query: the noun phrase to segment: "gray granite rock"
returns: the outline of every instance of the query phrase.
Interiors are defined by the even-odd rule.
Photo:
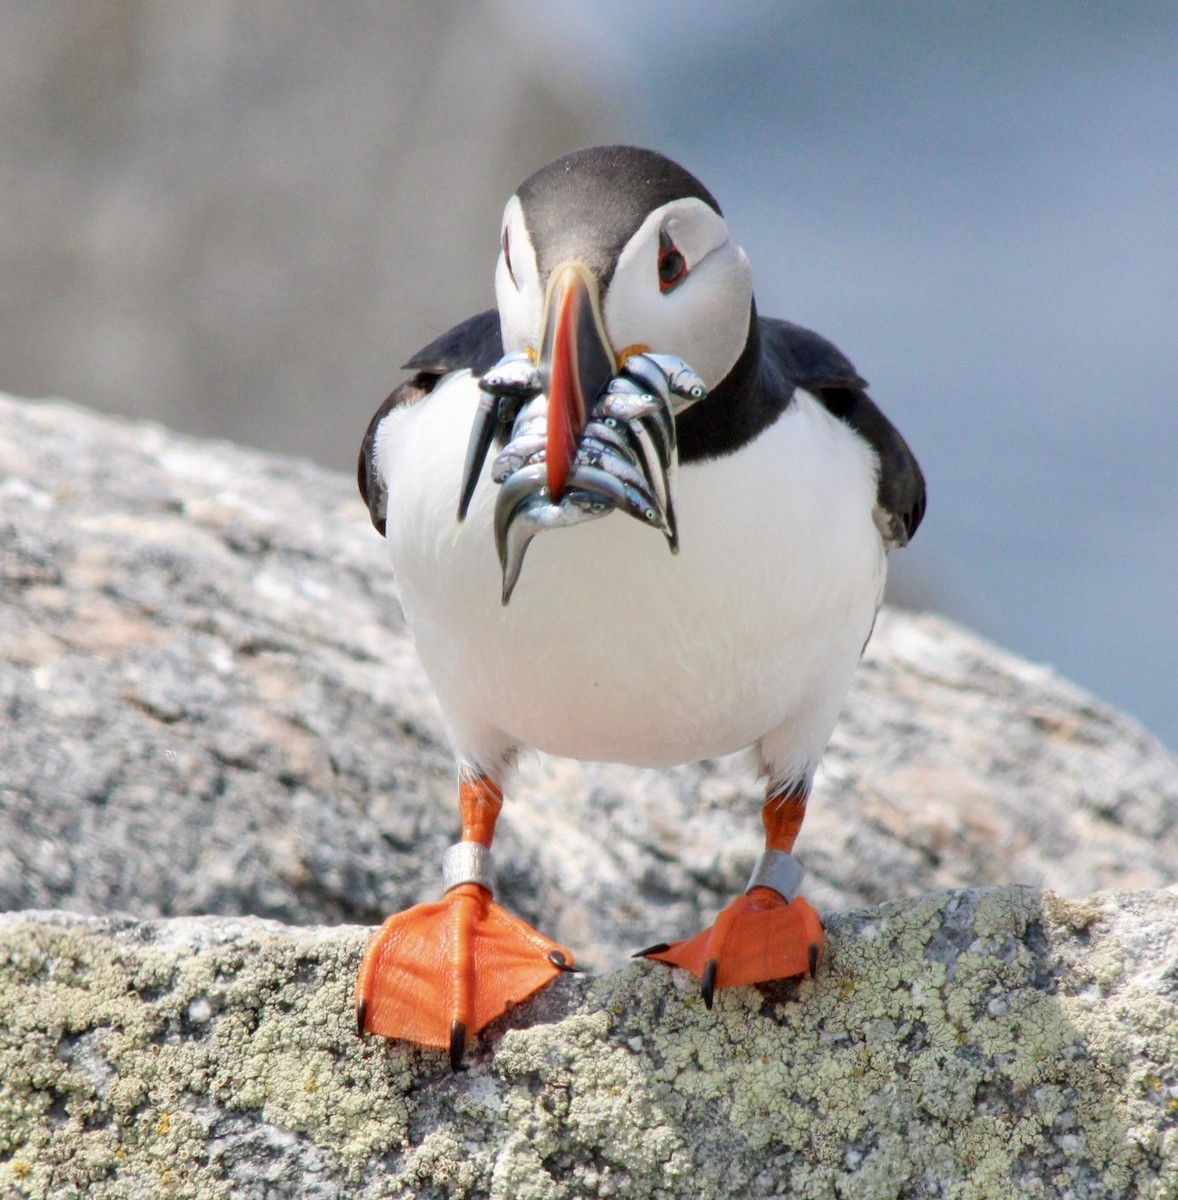
[[[828,961],[816,982],[724,991],[708,1014],[691,979],[646,962],[620,966],[630,947],[692,930],[740,886],[758,842],[758,788],[739,758],[656,773],[538,759],[525,765],[496,839],[503,900],[604,972],[564,979],[487,1030],[457,1077],[438,1053],[356,1037],[350,993],[367,930],[355,928],[438,890],[437,860],[455,832],[452,769],[438,713],[400,621],[382,548],[348,480],[311,466],[100,417],[65,403],[0,402],[0,910],[0,1032],[0,1197],[689,1196],[1159,1198],[1178,1195],[1178,900],[1172,892],[1178,764],[1140,729],[1065,682],[935,618],[885,613],[847,705],[798,846],[829,924]]]
[[[456,834],[453,769],[439,715],[398,615],[387,558],[350,480],[313,466],[99,416],[67,404],[0,401],[0,909],[61,908],[97,915],[253,914],[295,923],[369,922],[438,891],[440,853]],[[1102,888],[1159,886],[1175,879],[1178,763],[1141,729],[1043,668],[1030,666],[938,618],[883,613],[822,772],[798,850],[809,871],[808,893],[821,908],[848,907],[955,885],[1027,884],[1077,896]],[[502,898],[598,968],[616,965],[635,947],[691,931],[743,884],[760,843],[758,783],[740,757],[659,773],[538,758],[528,761],[506,807],[496,845]]]

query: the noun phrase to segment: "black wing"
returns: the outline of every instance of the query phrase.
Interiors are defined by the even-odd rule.
[[[503,356],[498,312],[492,309],[472,317],[451,329],[412,356],[404,365],[404,369],[414,371],[414,375],[399,385],[377,410],[369,424],[361,445],[357,473],[359,490],[367,505],[375,528],[384,537],[386,527],[387,492],[374,463],[375,444],[378,427],[391,410],[401,405],[415,403],[429,394],[443,377],[452,371],[469,368],[476,377],[484,374]]]
[[[916,532],[926,509],[926,484],[920,468],[905,440],[866,393],[867,384],[838,349],[816,333],[784,321],[763,318],[759,321],[763,350],[762,362],[769,359],[780,372],[783,382],[792,388],[801,387],[815,396],[834,415],[855,430],[876,451],[879,461],[878,506],[886,528],[880,531],[892,545],[904,546]]]

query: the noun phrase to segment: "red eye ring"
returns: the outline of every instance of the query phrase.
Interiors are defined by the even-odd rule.
[[[658,274],[660,290],[665,293],[677,286],[688,273],[687,260],[666,231],[661,231],[659,239]]]

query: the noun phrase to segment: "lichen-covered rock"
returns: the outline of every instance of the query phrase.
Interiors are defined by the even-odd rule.
[[[479,1039],[466,1071],[452,1074],[445,1054],[356,1036],[350,994],[366,932],[352,928],[299,930],[253,919],[181,918],[150,922],[30,913],[0,917],[0,1196],[500,1197],[506,1200],[594,1197],[998,1198],[1006,1197],[1162,1200],[1178,1192],[1178,896],[1164,891],[1108,894],[1077,902],[1024,889],[943,892],[831,918],[827,966],[813,983],[723,990],[709,1013],[692,978],[644,961],[597,979],[565,978]]]

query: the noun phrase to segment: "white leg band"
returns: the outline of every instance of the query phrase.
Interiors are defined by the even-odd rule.
[[[796,859],[788,853],[777,850],[766,850],[759,855],[755,863],[746,889],[746,893],[755,887],[762,886],[768,887],[782,895],[787,901],[794,899],[799,892],[803,875],[803,869]]]
[[[442,862],[444,891],[448,891],[460,884],[474,882],[493,892],[493,876],[490,849],[479,842],[464,841],[452,845],[445,851]]]

